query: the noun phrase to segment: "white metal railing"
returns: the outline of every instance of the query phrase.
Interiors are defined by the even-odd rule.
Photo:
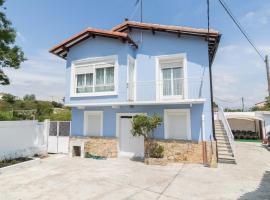
[[[128,99],[130,100],[134,100],[134,96],[138,96],[138,94],[145,96],[151,95],[155,95],[158,99],[168,99],[172,98],[185,99],[187,98],[188,89],[192,87],[192,94],[188,96],[190,96],[193,98],[203,98],[202,91],[201,92],[203,85],[202,86],[203,81],[200,78],[196,77],[190,77],[186,78],[180,78],[169,80],[155,80],[143,81],[129,82],[127,83]],[[123,91],[119,91],[120,94]]]
[[[233,155],[235,158],[235,149],[234,136],[232,132],[229,124],[223,110],[222,106],[218,106],[218,120],[219,118],[220,122],[221,120],[223,125],[227,136],[232,150]]]

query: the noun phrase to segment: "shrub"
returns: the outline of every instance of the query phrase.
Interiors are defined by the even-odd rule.
[[[13,116],[11,112],[4,112],[0,111],[0,121],[9,121],[13,120]]]
[[[154,143],[149,149],[149,154],[150,158],[163,158],[164,156],[164,147],[156,143]]]

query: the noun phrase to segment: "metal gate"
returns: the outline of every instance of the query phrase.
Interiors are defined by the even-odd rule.
[[[50,124],[49,128],[48,145],[48,153],[68,153],[69,151],[69,139],[71,127],[71,125],[70,121],[51,121]]]

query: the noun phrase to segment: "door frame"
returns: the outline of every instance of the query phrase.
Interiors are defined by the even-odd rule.
[[[116,113],[116,136],[118,139],[118,143],[117,147],[118,157],[120,156],[120,124],[121,116],[130,116],[132,117],[139,114],[147,115],[147,113]]]

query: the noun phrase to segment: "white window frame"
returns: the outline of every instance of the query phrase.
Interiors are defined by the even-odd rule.
[[[133,90],[134,94],[133,95],[133,100],[131,101],[136,101],[137,88],[136,84],[137,86],[137,63],[136,59],[135,59],[129,55],[128,54],[127,63],[127,87],[128,85],[127,90],[127,100],[130,101],[130,79],[129,74],[130,66],[130,62],[134,62],[134,86]]]
[[[188,90],[187,71],[187,57],[186,53],[178,53],[180,54],[176,54],[166,55],[156,56],[156,101],[165,101],[172,100],[187,99],[188,97]],[[164,96],[163,93],[163,78],[162,71],[163,67],[160,65],[164,62],[176,62],[179,61],[183,62],[183,67],[182,65],[183,71],[183,85],[184,83],[183,90],[183,95],[176,95]]]
[[[70,89],[70,97],[81,97],[96,96],[100,96],[117,95],[118,93],[118,68],[119,66],[118,61],[118,57],[117,55],[114,55],[110,56],[98,57],[92,58],[88,58],[80,60],[73,61],[71,65],[71,70]],[[83,66],[91,65],[92,64],[93,65],[97,63],[101,63],[103,62],[113,62],[114,64],[114,91],[95,92],[83,93],[76,93],[77,78],[76,77],[76,68]],[[95,84],[96,77],[95,76],[95,70],[98,68],[105,68],[101,66],[93,66],[93,89],[96,85]]]
[[[84,127],[83,132],[84,136],[89,136],[86,134],[87,130],[87,121],[88,121],[87,119],[89,115],[97,115],[101,116],[101,127],[99,136],[103,136],[103,111],[84,111]],[[90,135],[89,137],[91,137]]]
[[[187,140],[191,140],[191,124],[190,113],[190,109],[165,109],[164,112],[164,137],[165,139],[169,139],[168,136],[169,136],[168,129],[169,131],[168,127],[168,123],[170,123],[170,121],[168,119],[168,114],[173,113],[185,114],[187,118]]]

